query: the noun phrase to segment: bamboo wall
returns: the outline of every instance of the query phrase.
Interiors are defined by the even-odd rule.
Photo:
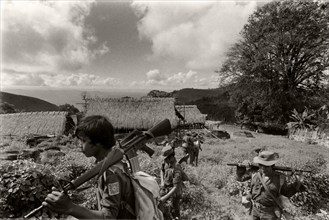
[[[295,129],[291,128],[293,129],[289,129],[289,138],[295,140],[299,141],[304,142],[325,146],[329,148],[329,132],[321,131],[317,130],[305,129]]]

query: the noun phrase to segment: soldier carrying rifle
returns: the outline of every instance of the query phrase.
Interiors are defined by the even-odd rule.
[[[286,176],[282,173],[277,171],[275,165],[279,159],[278,153],[268,151],[264,151],[254,158],[252,162],[259,167],[252,166],[251,162],[246,160],[241,163],[243,164],[237,164],[237,180],[242,182],[251,179],[251,183],[249,193],[242,198],[242,202],[245,207],[250,208],[250,212],[253,220],[277,220],[282,218],[289,219],[290,217],[288,212],[284,208],[280,200],[281,196],[283,198],[290,197],[300,191],[304,190],[304,186],[302,185],[303,177],[300,175],[296,175],[296,180],[292,183],[289,184],[286,180]],[[236,164],[227,164],[231,166]],[[286,167],[278,167],[283,169]]]
[[[118,167],[125,166],[121,161],[116,163],[114,168],[109,169],[100,176],[97,183],[97,196],[98,210],[91,210],[75,204],[67,197],[65,193],[55,188],[47,197],[43,203],[43,205],[55,212],[67,214],[79,219],[101,219],[105,218],[116,219],[136,219],[135,210],[135,198],[131,181]],[[114,130],[113,126],[105,116],[94,115],[83,118],[76,130],[76,135],[81,142],[81,148],[86,157],[94,157],[98,161],[103,160],[115,145]]]

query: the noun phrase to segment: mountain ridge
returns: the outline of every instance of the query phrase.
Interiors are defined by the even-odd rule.
[[[33,97],[9,93],[1,91],[0,92],[0,101],[3,103],[7,103],[13,105],[16,111],[21,112],[27,112],[46,111],[58,111],[59,107],[58,106],[54,104],[38,98]]]

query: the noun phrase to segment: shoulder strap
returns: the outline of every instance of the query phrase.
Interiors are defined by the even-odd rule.
[[[279,173],[280,177],[280,184],[279,193],[281,193],[281,189],[284,183],[285,180],[284,177],[285,179],[284,175],[280,174]]]
[[[262,177],[261,177],[259,172],[256,174],[257,176],[260,180],[266,191],[272,198],[276,203],[281,210],[283,210],[283,208],[279,201],[278,200],[269,190]]]

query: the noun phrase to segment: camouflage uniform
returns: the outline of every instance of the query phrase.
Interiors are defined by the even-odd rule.
[[[186,144],[187,144],[186,148],[184,148],[185,153],[189,155],[189,164],[194,164],[196,158],[194,146],[194,138],[190,136],[186,135],[183,139]]]
[[[180,202],[182,194],[182,190],[184,185],[183,182],[183,171],[179,164],[177,164],[175,158],[172,164],[163,163],[162,167],[163,179],[163,186],[161,189],[160,193],[161,197],[167,195],[175,185],[177,188],[173,195],[167,200],[164,203],[164,218],[167,219],[179,219],[180,217]],[[163,150],[163,157],[168,158],[173,157],[174,159],[174,151],[170,146],[166,146]]]
[[[165,195],[171,190],[175,183],[176,184],[178,185],[178,189],[175,193],[171,198],[167,200],[165,206],[168,208],[172,218],[180,218],[180,202],[182,194],[183,183],[182,178],[182,172],[181,167],[180,169],[178,165],[174,167],[167,167],[164,172],[164,182],[165,184],[160,193],[162,197],[164,195]]]
[[[288,184],[286,180],[286,176],[282,173],[274,171],[270,177],[264,175],[259,171],[255,169],[250,169],[247,171],[245,167],[237,167],[237,180],[243,182],[251,179],[250,188],[245,200],[252,201],[252,207],[251,214],[253,220],[276,220],[281,219],[281,212],[277,204],[271,196],[266,190],[263,185],[260,178],[263,178],[264,181],[271,194],[275,197],[282,195],[287,197],[291,197],[296,193],[301,190],[303,186],[298,182]],[[278,154],[273,152],[267,151],[263,151],[258,156],[254,158],[254,163],[262,164],[264,166],[273,166],[277,162],[278,158]]]
[[[280,219],[280,214],[275,212],[276,209],[278,211],[276,202],[273,199],[266,191],[260,180],[259,176],[255,174],[252,175],[250,191],[246,199],[251,199],[253,202],[252,216],[254,220],[261,219],[268,219],[273,220]],[[272,178],[265,178],[265,183],[273,196],[277,197],[282,194],[287,197],[291,197],[300,190],[297,190],[297,183],[287,184],[284,174],[277,172],[275,172]],[[280,178],[284,178],[284,181],[282,187],[280,183]],[[281,191],[280,189],[281,186]]]
[[[102,212],[104,218],[113,219],[136,219],[135,212],[135,199],[134,194],[133,187],[129,178],[122,169],[114,165],[108,170],[98,179],[97,186],[97,196],[98,210]]]

